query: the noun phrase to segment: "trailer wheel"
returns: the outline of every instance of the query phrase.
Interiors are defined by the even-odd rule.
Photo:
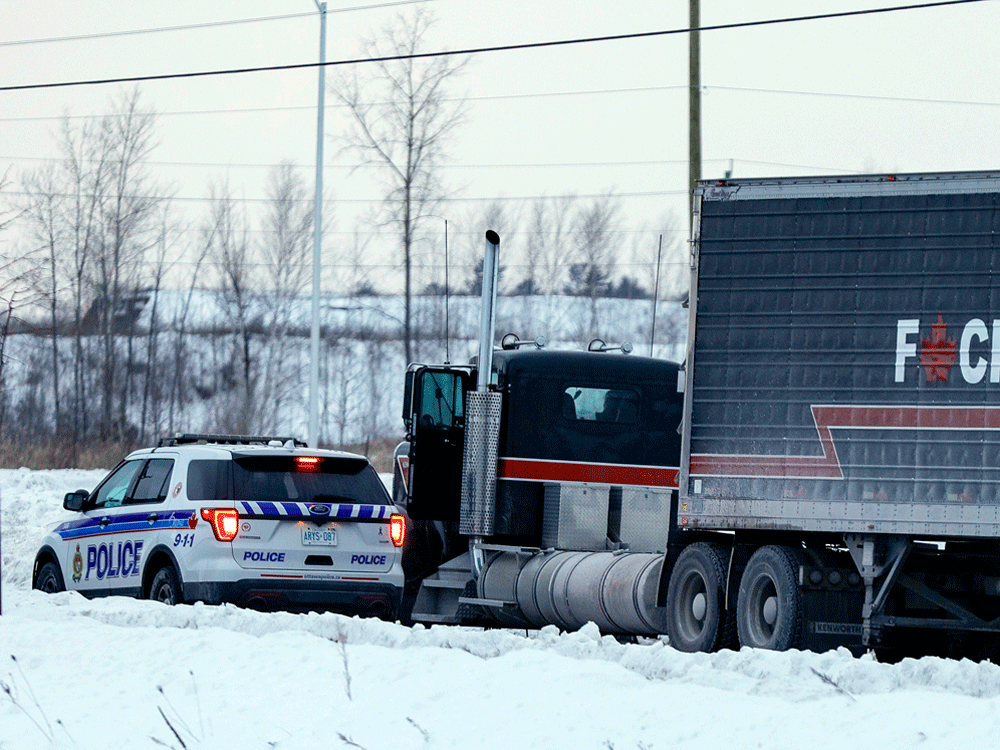
[[[666,603],[667,615],[667,627],[670,645],[683,652],[708,652],[732,646],[734,639],[731,617],[727,617],[724,594],[725,580],[724,552],[719,547],[699,541],[685,548],[677,560],[671,573]]]
[[[742,646],[780,651],[800,647],[802,642],[803,618],[802,596],[797,580],[799,563],[797,553],[792,548],[777,546],[766,546],[760,548],[751,556],[740,582],[736,616],[739,641]]]

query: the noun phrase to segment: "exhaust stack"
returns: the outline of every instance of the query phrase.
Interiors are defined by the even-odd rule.
[[[483,271],[480,331],[479,364],[477,382],[477,391],[484,392],[488,390],[492,368],[493,348],[493,340],[495,336],[495,314],[499,264],[499,249],[500,239],[496,231],[490,230],[486,232],[486,242]]]
[[[463,460],[462,490],[460,512],[460,533],[470,537],[474,573],[478,574],[482,558],[476,544],[493,533],[495,516],[496,476],[502,397],[501,393],[489,391],[491,377],[495,328],[495,313],[499,263],[499,236],[494,230],[486,231],[486,248],[484,260],[479,354],[476,392],[467,393],[466,414],[466,435]]]

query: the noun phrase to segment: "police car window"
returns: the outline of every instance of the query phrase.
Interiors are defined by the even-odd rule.
[[[390,498],[375,470],[365,460],[325,457],[316,464],[298,462],[294,457],[263,456],[240,458],[233,462],[234,499],[247,501],[347,503],[362,504],[389,504]]]
[[[638,421],[639,413],[639,393],[633,390],[575,386],[568,386],[563,392],[561,405],[563,417],[571,420],[591,422],[609,422],[621,424],[631,424]]]
[[[122,505],[125,499],[127,491],[132,481],[143,465],[143,461],[139,459],[125,462],[110,474],[95,492],[95,497],[94,507],[100,508],[107,507],[117,507]]]
[[[228,460],[197,460],[191,460],[188,466],[186,485],[188,500],[196,502],[233,499],[231,474],[232,462]]]
[[[130,504],[139,503],[160,502],[165,500],[168,490],[167,486],[172,470],[174,462],[172,459],[150,459],[146,464],[137,482],[131,497],[125,501]]]

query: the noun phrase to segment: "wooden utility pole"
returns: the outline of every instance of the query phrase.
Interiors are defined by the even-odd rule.
[[[693,230],[693,195],[697,182],[701,177],[701,139],[700,76],[700,17],[699,0],[690,0],[689,63],[689,227]]]

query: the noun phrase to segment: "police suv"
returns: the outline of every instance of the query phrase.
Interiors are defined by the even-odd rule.
[[[303,442],[288,438],[205,435],[179,435],[161,440],[158,447],[133,452],[91,492],[81,490],[67,494],[62,505],[79,516],[55,527],[45,538],[34,562],[33,587],[48,592],[75,590],[89,597],[122,594],[174,603],[197,601],[235,604],[263,610],[320,610],[392,618],[398,612],[404,580],[401,561],[406,525],[366,457],[342,452],[307,449]]]

